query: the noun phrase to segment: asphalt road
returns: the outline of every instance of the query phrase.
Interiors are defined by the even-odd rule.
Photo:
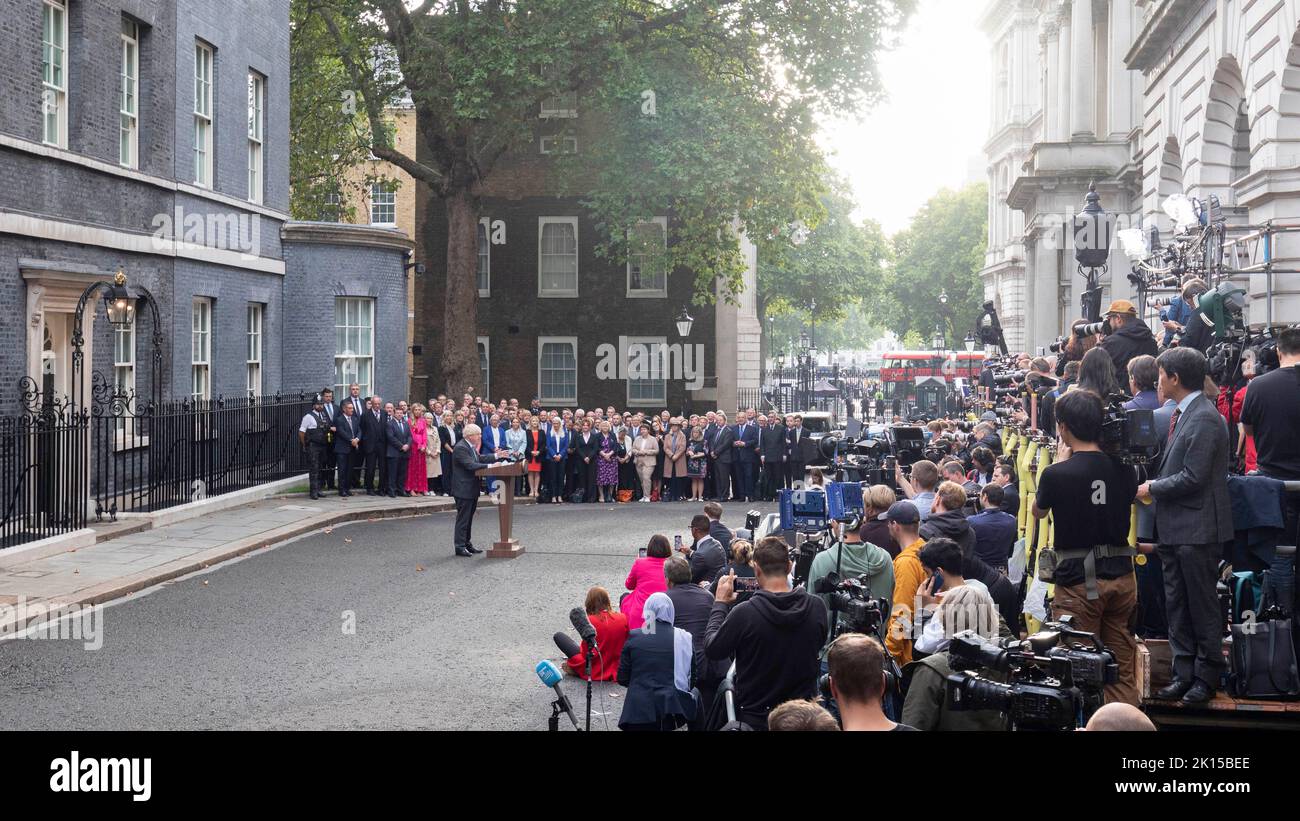
[[[532,669],[541,658],[559,659],[551,635],[568,627],[567,613],[593,584],[604,585],[616,602],[632,562],[653,533],[688,535],[689,519],[701,506],[691,503],[633,505],[526,505],[516,509],[515,534],[528,550],[514,561],[452,556],[453,514],[349,525],[298,539],[142,592],[103,609],[103,647],[92,651],[76,640],[13,640],[0,642],[0,727],[10,729],[89,730],[170,729],[546,729],[552,697]],[[617,726],[623,688],[597,683],[593,703],[593,729]],[[476,519],[475,544],[485,550],[497,533],[495,509],[485,509]],[[775,505],[727,505],[723,522],[741,527],[746,509],[775,510]],[[582,682],[568,678],[563,686],[581,717],[584,695]],[[355,634],[344,632],[351,614]]]

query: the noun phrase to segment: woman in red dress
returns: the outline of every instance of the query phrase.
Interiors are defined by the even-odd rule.
[[[617,677],[619,660],[629,632],[627,618],[624,614],[614,612],[608,592],[604,588],[597,586],[591,588],[586,595],[585,610],[596,632],[596,641],[599,653],[591,658],[591,680],[614,681]],[[566,632],[557,632],[554,637],[556,644],[565,655],[568,672],[584,678],[587,656],[590,651],[587,641],[583,641],[580,647]]]
[[[527,460],[529,495],[535,498],[539,497],[539,491],[542,463],[546,449],[546,439],[540,428],[538,416],[532,416],[529,421],[529,425],[526,435],[525,453]]]

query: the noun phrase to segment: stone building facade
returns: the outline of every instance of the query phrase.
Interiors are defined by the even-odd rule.
[[[1171,226],[1160,205],[1172,193],[1221,200],[1230,228],[1300,217],[1300,102],[1300,2],[1239,3],[1226,0],[994,0],[980,22],[993,47],[993,108],[987,153],[990,188],[988,251],[983,275],[987,295],[997,303],[1011,348],[1029,350],[1048,344],[1078,315],[1084,279],[1077,271],[1067,230],[1070,217],[1081,209],[1088,184],[1095,180],[1105,209],[1124,227],[1159,226],[1167,242]],[[1250,295],[1246,318],[1252,325],[1294,320],[1300,313],[1300,289],[1294,277],[1253,274],[1243,278]],[[1115,247],[1104,284],[1103,300],[1132,297],[1128,260]],[[1300,253],[1300,235],[1281,235],[1273,243],[1274,264],[1294,268]]]
[[[377,320],[403,315],[404,265],[412,243],[397,231],[366,228],[346,235],[292,223],[289,219],[288,0],[25,0],[11,4],[0,31],[0,316],[0,413],[11,412],[21,377],[51,373],[55,393],[71,394],[74,312],[85,287],[123,271],[133,298],[152,298],[159,312],[164,362],[159,374],[151,366],[152,311],[142,310],[130,331],[112,331],[93,299],[81,318],[85,332],[82,396],[91,373],[111,374],[121,389],[167,397],[215,397],[313,390],[364,369],[372,388],[404,393],[403,342],[376,346],[371,340]],[[336,315],[352,306],[358,324],[350,338],[368,337],[358,351],[337,349]],[[308,342],[323,354],[306,358],[294,347]]]

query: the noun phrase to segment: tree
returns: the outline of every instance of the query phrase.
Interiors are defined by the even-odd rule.
[[[893,237],[894,261],[880,292],[881,314],[890,330],[909,341],[923,340],[923,348],[929,349],[936,327],[943,327],[948,347],[955,349],[974,326],[983,302],[983,285],[979,276],[987,243],[987,185],[978,182],[958,191],[942,190],[928,201],[915,216],[910,226]],[[947,298],[947,305],[940,304],[943,293]]]
[[[881,97],[875,54],[892,40],[916,0],[608,0],[331,0],[294,0],[332,35],[329,56],[337,58],[367,117],[371,152],[425,184],[445,205],[448,238],[441,370],[444,388],[453,393],[479,380],[475,346],[477,228],[482,190],[502,157],[539,138],[539,107],[546,98],[577,91],[586,111],[608,129],[597,148],[577,159],[593,183],[581,192],[604,236],[600,251],[613,259],[626,258],[628,229],[656,214],[671,213],[666,269],[693,271],[697,303],[712,301],[716,285],[726,298],[734,297],[744,271],[737,228],[762,247],[786,243],[792,222],[816,223],[821,213],[823,159],[812,138],[814,115],[857,110]],[[396,151],[383,123],[383,105],[403,87],[410,95],[423,148],[418,158]]]

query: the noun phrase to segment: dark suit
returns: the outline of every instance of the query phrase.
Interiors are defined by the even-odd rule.
[[[1170,643],[1175,677],[1188,681],[1199,679],[1217,690],[1225,664],[1222,652],[1223,628],[1216,591],[1217,569],[1224,542],[1234,538],[1227,484],[1229,450],[1227,424],[1211,400],[1198,394],[1176,418],[1174,432],[1165,450],[1157,479],[1150,483],[1150,492],[1155,501],[1155,518],[1164,582]]]
[[[361,455],[364,444],[364,439],[355,449],[352,443],[353,439],[361,440],[361,427],[359,418],[354,415],[350,417],[341,412],[335,421],[336,431],[333,444],[333,452],[337,465],[339,494],[345,496],[350,495],[353,484],[352,468],[357,457]]]
[[[410,423],[394,416],[388,419],[386,426],[386,455],[388,495],[392,497],[407,493],[405,486],[409,466],[410,448],[412,441]],[[405,444],[406,450],[401,449]]]
[[[735,459],[733,465],[733,478],[736,485],[736,493],[747,501],[755,497],[755,480],[760,461],[759,449],[760,441],[760,433],[756,422],[747,421],[736,424],[736,441],[734,445]]]
[[[481,425],[482,435],[479,451],[480,455],[485,457],[490,461],[495,461],[495,450],[500,449],[505,449],[505,432],[506,428],[499,426],[495,428],[489,424]],[[496,480],[489,478],[486,482],[486,488],[489,493],[494,492],[496,485]]]
[[[786,437],[786,430],[783,425],[771,425],[760,429],[760,454],[762,458],[761,474],[762,478],[760,496],[764,501],[772,501],[775,497],[777,488],[781,487],[785,476],[787,456]]]
[[[459,550],[472,546],[471,536],[472,522],[477,506],[479,491],[479,478],[475,475],[476,471],[490,466],[490,463],[479,461],[475,448],[468,440],[462,439],[453,447],[452,462],[452,470],[448,490],[456,501],[457,514],[455,528],[455,547]]]
[[[601,435],[593,431],[585,442],[583,434],[579,433],[574,438],[577,459],[575,467],[580,487],[584,494],[584,501],[590,503],[600,502],[597,484],[597,463],[601,441]]]
[[[714,458],[715,472],[715,491],[719,501],[728,501],[731,495],[732,468],[734,459],[734,453],[735,429],[730,426],[719,426],[713,438],[708,443],[709,449]],[[737,487],[736,492],[742,492]]]
[[[799,426],[791,429],[787,432],[787,456],[786,487],[792,487],[796,482],[803,483],[811,442],[808,431]]]
[[[703,430],[703,437],[706,449],[706,472],[707,480],[705,484],[704,499],[716,499],[716,488],[717,466],[711,448],[713,440],[719,429],[718,425],[712,423],[705,426]]]
[[[617,677],[619,683],[627,688],[619,724],[620,729],[673,729],[695,717],[696,707],[692,694],[679,691],[675,685],[675,634],[672,625],[656,622],[653,630],[632,630],[621,652]]]
[[[385,460],[386,452],[386,423],[388,418],[382,409],[368,409],[361,416],[362,447],[365,471],[363,477],[363,484],[367,493],[372,494],[376,492],[383,494],[387,493],[387,481]]]

